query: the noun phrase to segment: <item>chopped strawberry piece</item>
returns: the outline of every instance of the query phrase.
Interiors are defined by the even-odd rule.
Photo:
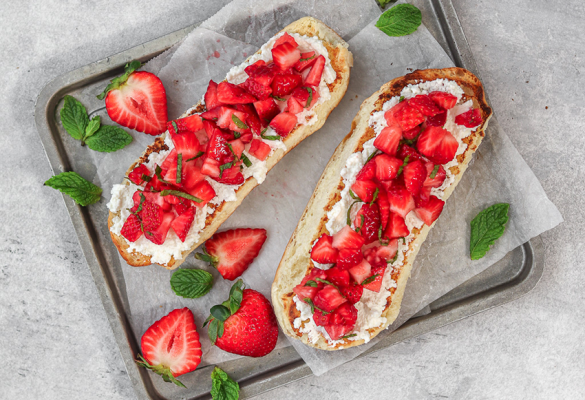
[[[317,283],[319,289],[323,288],[325,284],[315,279],[318,278],[325,280],[327,276],[326,271],[319,268],[313,268],[303,279],[300,284],[304,285],[310,281]]]
[[[298,47],[298,45],[294,38],[292,36],[285,32],[282,36],[275,41],[274,46],[275,47],[284,43],[289,43],[296,47]]]
[[[375,161],[378,156],[376,156],[366,163],[358,173],[356,177],[356,180],[373,180],[376,176],[376,161]]]
[[[130,242],[134,242],[140,238],[143,234],[142,229],[142,225],[140,220],[135,214],[130,214],[126,220],[120,232],[120,234]]]
[[[364,204],[357,213],[354,221],[354,225],[364,239],[366,244],[372,243],[377,239],[380,226],[380,215],[378,205],[374,203],[375,204]]]
[[[201,168],[201,174],[209,176],[213,178],[218,178],[220,174],[220,166],[219,161],[213,159],[213,158],[209,157],[205,158],[204,162]]]
[[[436,103],[427,95],[418,95],[408,100],[408,104],[416,109],[425,116],[434,116],[442,112],[444,110],[440,107],[438,107]]]
[[[193,114],[193,115],[167,122],[167,128],[170,134],[182,134],[186,132],[190,132],[193,133],[202,129],[203,127],[201,116],[197,114]]]
[[[133,183],[137,185],[141,185],[149,181],[150,180],[149,178],[151,173],[148,169],[144,164],[140,164],[132,170],[128,176],[128,177]]]
[[[171,226],[173,230],[182,242],[184,242],[193,222],[195,215],[195,209],[191,207],[186,211],[172,221]]]
[[[256,110],[261,122],[263,126],[267,126],[276,115],[279,114],[280,110],[278,106],[272,98],[268,98],[268,99],[260,101],[254,102],[253,105]]]
[[[244,70],[248,76],[253,76],[257,70],[261,67],[266,66],[266,62],[263,60],[261,59],[246,67],[245,68]]]
[[[372,247],[365,246],[363,251],[365,259],[374,267],[382,266],[386,266],[388,261],[393,259],[396,254],[398,246],[398,239],[390,239],[387,245],[378,245],[381,243],[374,243],[371,245]]]
[[[206,204],[216,196],[216,194],[213,188],[210,183],[206,180],[202,180],[196,184],[193,188],[188,191],[190,195],[191,195],[203,201],[199,202],[192,201],[194,205],[200,208],[204,207]]]
[[[300,300],[309,303],[305,300],[308,299],[312,301],[317,293],[320,289],[318,287],[306,286],[302,284],[299,284],[293,288],[293,292],[297,295]]]
[[[364,285],[363,284],[364,289],[367,289],[374,292],[379,292],[381,288],[386,267],[385,266],[382,266],[378,267],[373,267],[371,273],[373,274],[370,276],[375,276],[374,280]]]
[[[430,186],[424,186],[424,184],[417,196],[414,197],[415,203],[415,208],[418,208],[423,207],[427,205],[430,199],[431,191],[432,187]]]
[[[420,152],[422,154],[432,161],[438,164],[443,164],[447,163],[453,159],[458,149],[458,141],[453,137],[449,131],[438,127],[427,127],[420,136],[417,142],[417,148]]]
[[[347,299],[349,303],[354,304],[360,301],[361,298],[363,294],[363,286],[359,284],[354,284],[344,287],[341,288],[342,293]]]
[[[387,190],[380,190],[376,202],[378,205],[380,211],[381,221],[381,225],[383,229],[386,228],[388,222],[390,210],[390,205],[388,199]]]
[[[271,53],[272,51],[273,60],[276,65],[281,70],[286,70],[292,67],[300,58],[302,53],[296,48],[298,47],[290,43],[286,42],[272,48]]]
[[[231,167],[220,171],[220,177],[213,177],[213,179],[220,183],[231,185],[239,185],[244,182],[244,178],[241,172],[240,168],[241,162],[239,162]]]
[[[248,93],[243,89],[235,85],[228,82],[219,82],[217,89],[217,97],[219,101],[225,104],[239,104],[252,103],[258,101],[255,97]]]
[[[164,201],[172,205],[178,204],[181,198],[174,195],[167,195],[163,197]]]
[[[422,123],[425,119],[422,113],[415,108],[407,104],[394,114],[394,118],[398,123],[403,131],[409,130]]]
[[[367,203],[371,202],[374,198],[374,194],[378,188],[376,183],[373,181],[367,181],[361,180],[355,182],[351,187],[352,192],[363,201]]]
[[[219,110],[220,110],[222,106],[218,106],[218,107],[212,109],[204,112],[200,115],[202,119],[207,120],[213,121],[217,121],[217,120],[219,116]]]
[[[255,63],[245,68],[245,71],[248,75],[252,79],[262,85],[268,87],[271,85],[272,81],[276,74],[276,69],[274,64],[266,65],[263,60],[260,60]]]
[[[272,92],[274,96],[282,97],[291,94],[295,88],[296,88],[302,83],[302,79],[301,75],[295,74],[288,74],[284,75],[279,75],[275,76],[271,84]]]
[[[313,301],[315,306],[320,309],[326,312],[330,312],[336,309],[337,307],[346,302],[346,300],[336,287],[329,285],[325,285],[315,296]]]
[[[250,146],[249,153],[258,159],[262,161],[264,161],[268,156],[270,154],[271,150],[270,146],[265,143],[261,140],[257,139],[253,139],[251,142]]]
[[[431,195],[427,205],[426,206],[414,209],[417,215],[426,225],[431,226],[434,221],[438,218],[442,211],[445,203],[444,201],[439,199],[436,197]]]
[[[369,262],[365,259],[357,265],[349,269],[349,273],[353,278],[356,283],[361,284],[363,281],[365,279],[371,275],[371,266]]]
[[[400,127],[396,125],[392,125],[383,129],[380,133],[376,138],[374,142],[374,146],[378,149],[391,156],[395,156],[398,148],[399,143],[402,138],[402,131]]]
[[[303,106],[301,107],[309,109],[318,101],[319,97],[318,91],[315,88],[307,86],[303,86],[302,87],[298,87],[292,92],[292,96]]]
[[[200,144],[194,132],[187,131],[179,134],[174,134],[169,132],[177,153],[181,153],[183,161],[185,161],[194,157],[202,150],[204,150]]]
[[[341,269],[349,269],[354,266],[360,263],[363,259],[363,254],[359,248],[344,248],[339,250],[337,262],[336,266]]]
[[[241,156],[244,150],[244,144],[240,139],[236,139],[229,142],[229,143],[234,153],[238,159],[242,157]]]
[[[332,247],[333,238],[327,234],[323,234],[317,241],[313,247],[311,251],[311,259],[316,262],[322,264],[336,263],[338,260],[338,250]]]
[[[287,111],[293,114],[297,114],[303,111],[304,107],[293,97],[291,96],[287,101],[287,105],[288,109]]]
[[[224,279],[230,280],[234,280],[244,273],[259,253],[267,237],[266,229],[252,229],[248,228],[244,229],[239,228],[214,234],[205,244],[207,253],[211,256],[212,264],[218,271]]]
[[[287,112],[282,112],[275,117],[271,120],[270,125],[279,135],[283,137],[287,137],[290,132],[294,129],[297,123],[297,118],[294,114]]]
[[[294,65],[294,69],[299,72],[301,72],[307,68],[313,65],[317,58],[316,54],[313,50],[312,52],[302,53],[301,56],[300,60]]]
[[[316,325],[319,326],[324,326],[328,325],[330,318],[330,314],[324,314],[320,311],[315,309],[315,313],[313,315],[313,319]]]
[[[432,117],[427,117],[426,121],[426,125],[429,126],[435,126],[442,127],[445,125],[447,116],[447,111],[442,111],[444,112],[439,113]]]
[[[325,64],[325,59],[323,55],[319,55],[313,64],[310,71],[305,80],[303,84],[318,87],[320,84]]]
[[[183,198],[179,198],[179,202],[173,206],[173,210],[175,211],[177,215],[181,215],[185,212],[191,208],[191,201]]]
[[[375,162],[375,175],[378,180],[383,181],[395,179],[398,174],[398,170],[403,165],[403,161],[395,157],[389,156],[385,154],[381,154],[374,158]]]
[[[431,92],[428,96],[439,106],[444,110],[448,110],[454,107],[457,101],[457,97],[451,94],[444,92],[437,91]]]
[[[386,229],[384,232],[384,238],[389,239],[401,238],[408,236],[410,232],[406,226],[405,221],[403,217],[396,213],[391,213],[389,221]]]
[[[388,126],[397,125],[399,125],[397,120],[395,118],[395,114],[404,108],[408,106],[408,101],[402,101],[393,107],[384,114],[384,117],[386,121]]]
[[[446,178],[446,171],[442,165],[436,165],[432,162],[426,162],[425,167],[427,172],[427,176],[422,186],[436,187],[440,187],[443,183]]]
[[[346,303],[339,307],[329,318],[329,323],[324,326],[325,329],[332,340],[338,340],[350,333],[354,329],[357,318],[357,309],[352,304]]]
[[[406,188],[396,185],[388,191],[388,199],[390,206],[390,212],[396,213],[405,218],[407,214],[415,208],[414,200],[412,195]]]
[[[421,126],[415,126],[415,127],[409,130],[405,131],[403,131],[403,135],[404,139],[411,140],[415,139],[422,131],[422,130]]]
[[[332,283],[339,287],[349,286],[349,280],[350,276],[347,270],[337,267],[333,267],[326,271],[327,273],[327,280]]]
[[[405,144],[401,145],[397,155],[397,157],[403,160],[408,156],[409,156],[409,162],[422,159],[421,155],[413,148]]]
[[[225,104],[218,100],[218,95],[217,91],[218,87],[218,84],[211,80],[210,81],[207,90],[204,96],[204,99],[207,111],[209,111]],[[206,116],[202,118],[207,118]]]
[[[150,180],[146,185],[144,190],[145,192],[158,191],[162,190],[162,188],[164,184],[158,179],[157,175],[153,175]]]
[[[158,206],[164,211],[168,211],[171,209],[171,205],[165,201],[164,197],[159,194],[161,193],[151,192],[142,192],[142,193],[148,202],[154,204]]]
[[[228,162],[232,160],[233,156],[229,149],[226,145],[227,141],[226,136],[213,122],[208,121],[204,121],[204,125],[209,137],[209,141],[207,147],[207,158],[211,158],[222,163]]]
[[[481,112],[477,107],[476,109],[472,109],[464,113],[460,114],[455,117],[455,124],[462,125],[466,127],[471,128],[475,127],[481,124],[483,120]]]
[[[158,226],[155,227],[154,225],[147,226],[147,225],[143,216],[144,233],[145,237],[152,242],[158,245],[160,245],[164,243],[172,222],[176,218],[172,212],[165,212],[162,217]],[[142,213],[144,215],[144,209]]]
[[[247,118],[247,114],[241,111],[236,110],[228,107],[221,107],[218,113],[219,117],[216,123],[218,127],[231,130],[232,131],[243,132],[248,128],[246,124]],[[237,125],[242,123],[244,127]],[[238,123],[234,122],[237,120],[241,121]]]
[[[332,246],[337,249],[358,249],[362,247],[365,241],[361,236],[348,226],[346,224],[340,231],[333,235]]]
[[[263,85],[257,81],[252,78],[248,78],[242,85],[242,86],[246,91],[259,100],[263,100],[267,98],[271,95],[273,91],[271,87]]]
[[[408,191],[413,195],[417,195],[422,187],[427,175],[427,171],[425,166],[421,160],[415,160],[417,161],[409,162],[403,169],[403,174],[405,185]]]
[[[258,116],[256,110],[253,105],[249,104],[236,104],[236,109],[240,111],[245,112],[247,115],[246,126],[247,124],[252,132],[257,135],[260,135],[262,130],[262,125]],[[246,141],[242,140],[246,143],[252,140]],[[243,132],[242,137],[245,136]]]

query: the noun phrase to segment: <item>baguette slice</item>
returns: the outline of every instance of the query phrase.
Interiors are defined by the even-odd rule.
[[[340,199],[340,193],[344,186],[341,171],[350,155],[363,149],[363,144],[375,136],[374,129],[369,126],[370,116],[375,112],[382,110],[383,104],[394,96],[399,96],[405,86],[438,79],[448,79],[456,82],[464,90],[463,101],[473,99],[473,108],[479,108],[482,114],[483,122],[472,134],[463,140],[468,146],[464,153],[457,156],[458,165],[450,168],[455,177],[454,183],[445,190],[443,200],[447,200],[464,173],[474,153],[485,135],[485,130],[492,111],[486,101],[483,88],[479,79],[467,70],[459,68],[418,70],[405,76],[397,78],[385,84],[375,93],[363,102],[358,113],[352,122],[351,131],[343,140],[336,150],[323,173],[311,198],[286,248],[276,273],[272,288],[272,303],[278,320],[283,330],[287,335],[315,348],[326,350],[336,350],[364,344],[364,340],[341,339],[342,343],[330,344],[323,335],[319,333],[319,338],[313,343],[307,335],[294,326],[294,320],[301,316],[293,299],[294,295],[292,290],[314,266],[310,256],[312,243],[324,233],[329,233],[326,228],[327,213]],[[424,225],[421,229],[413,228],[414,238],[409,245],[410,254],[405,255],[403,266],[391,275],[398,287],[390,289],[382,316],[386,318],[386,322],[376,328],[369,329],[370,339],[388,327],[398,316],[407,281],[410,275],[414,260],[431,227]]]
[[[310,17],[304,17],[287,26],[282,30],[291,33],[296,33],[320,39],[327,50],[331,64],[336,73],[336,79],[328,85],[331,95],[329,100],[317,105],[313,109],[317,115],[317,122],[312,125],[297,125],[284,140],[287,150],[278,149],[265,160],[268,171],[290,151],[303,140],[322,127],[332,110],[338,105],[345,93],[349,82],[350,69],[353,63],[352,55],[348,48],[348,44],[333,30],[317,19]],[[170,270],[177,268],[186,258],[190,253],[212,236],[224,221],[231,215],[244,199],[258,184],[255,178],[250,177],[236,190],[237,200],[230,202],[224,202],[207,216],[204,229],[200,233],[200,239],[187,251],[183,252],[180,259],[171,258],[169,262],[162,266]],[[128,251],[129,245],[123,236],[114,234],[110,231],[111,238],[124,260],[131,266],[146,266],[152,264],[150,256],[133,251]],[[130,166],[126,174],[130,173],[137,164],[148,161],[148,155],[167,149],[164,143],[165,133],[156,139],[136,162]],[[205,111],[205,105],[200,102],[181,116],[180,118]],[[108,219],[108,227],[111,228],[115,214],[110,211]],[[124,180],[124,184],[128,184],[128,180]]]

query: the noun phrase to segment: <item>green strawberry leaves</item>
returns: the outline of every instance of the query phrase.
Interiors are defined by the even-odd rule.
[[[198,298],[203,296],[209,292],[213,285],[213,277],[209,272],[199,269],[180,269],[174,272],[170,280],[171,287],[176,295],[186,298]]]
[[[416,7],[410,4],[399,4],[384,12],[380,17],[376,24],[376,27],[389,36],[395,37],[408,35],[416,31],[421,24],[422,20],[422,15],[420,10]],[[388,3],[388,1],[384,1],[383,7]]]
[[[242,280],[240,279],[231,287],[229,298],[221,304],[213,306],[210,310],[210,316],[205,320],[203,327],[209,322],[208,335],[212,344],[215,344],[217,338],[222,338],[224,331],[224,323],[228,318],[239,310],[243,297],[243,290],[245,286]]]
[[[60,112],[60,118],[63,126],[69,135],[78,140],[82,140],[86,133],[86,129],[89,123],[89,118],[85,107],[77,100],[71,96],[67,95],[64,98],[64,105]]]
[[[120,76],[113,79],[110,84],[108,84],[103,92],[96,97],[100,100],[103,100],[109,91],[113,90],[118,88],[125,83],[130,75],[135,71],[141,67],[141,63],[137,60],[133,60],[125,65],[125,70],[124,74]]]
[[[65,194],[69,195],[78,205],[85,206],[98,202],[101,197],[102,189],[83,178],[78,174],[74,172],[65,172],[52,177],[43,184],[60,191]]]
[[[509,219],[508,214],[510,205],[506,203],[499,203],[491,206],[480,212],[471,222],[470,249],[470,256],[472,260],[477,260],[484,257],[496,240],[502,236],[505,230],[505,226]]]
[[[93,135],[85,139],[85,142],[90,149],[101,152],[113,152],[122,149],[132,141],[132,136],[122,129],[114,126],[102,125]]]
[[[186,386],[181,382],[174,377],[169,367],[166,367],[162,365],[155,365],[157,366],[152,365],[139,354],[138,356],[141,360],[134,360],[138,365],[149,369],[162,377],[165,382],[171,382],[181,387],[186,388]]]
[[[233,380],[222,370],[218,367],[215,367],[211,374],[212,384],[211,394],[213,400],[237,400],[239,397],[239,391],[240,389],[238,383]]]

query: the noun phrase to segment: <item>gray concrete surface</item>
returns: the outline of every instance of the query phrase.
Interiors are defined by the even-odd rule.
[[[562,2],[515,0],[504,2],[454,0],[500,124],[541,181],[551,200],[558,206],[567,222],[543,235],[546,248],[546,270],[540,284],[524,298],[335,369],[321,377],[304,379],[258,397],[262,399],[294,399],[305,397],[328,399],[385,399],[554,398],[573,399],[585,397],[585,320],[583,284],[585,277],[583,226],[585,123],[584,95],[585,6],[578,0]],[[7,0],[0,3],[0,109],[4,112],[0,124],[1,167],[0,193],[0,355],[3,365],[0,399],[133,399],[134,395],[103,310],[59,194],[41,186],[51,175],[33,121],[33,103],[44,84],[58,75],[195,22],[220,7],[226,1],[202,3],[185,0],[116,2],[110,1]]]

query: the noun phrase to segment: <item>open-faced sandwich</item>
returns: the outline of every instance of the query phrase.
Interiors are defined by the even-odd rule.
[[[460,180],[483,137],[491,113],[480,80],[468,71],[460,68],[416,71],[388,82],[364,102],[353,122],[351,131],[339,145],[323,173],[280,262],[272,288],[272,302],[281,327],[286,334],[318,349],[336,350],[366,343],[391,324],[398,316],[407,281],[417,254],[429,231],[441,213],[445,202]]]
[[[182,117],[167,124],[168,131],[161,135],[129,169],[123,184],[113,186],[108,224],[113,242],[125,260],[132,266],[143,266],[156,263],[170,269],[178,267],[193,250],[210,237],[234,211],[250,191],[264,180],[268,171],[287,153],[307,137],[319,129],[344,95],[348,85],[352,56],[346,43],[333,30],[314,18],[305,17],[289,25],[244,62],[230,70],[225,81],[218,83],[211,81],[202,102],[185,112]]]

